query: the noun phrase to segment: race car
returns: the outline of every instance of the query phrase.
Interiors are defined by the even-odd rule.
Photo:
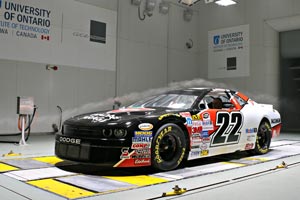
[[[272,137],[280,135],[281,119],[279,112],[271,105],[257,103],[242,93],[228,89],[208,88],[191,88],[171,91],[144,99],[125,107],[114,110],[84,114],[70,118],[64,122],[62,132],[56,135],[55,154],[61,159],[84,163],[102,165],[112,167],[132,167],[151,166],[162,171],[172,170],[179,167],[185,161],[239,151],[247,151],[253,154],[263,154],[268,153]]]

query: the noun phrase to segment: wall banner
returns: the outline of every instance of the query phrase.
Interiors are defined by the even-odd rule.
[[[215,30],[208,32],[208,47],[208,79],[219,78],[242,77],[249,76],[250,66],[249,32],[249,25],[242,25],[233,27]]]
[[[35,39],[40,40],[50,40],[51,18],[51,10],[43,7],[39,7],[28,5],[26,1],[25,4],[21,1],[21,3],[11,1],[1,0],[0,1],[1,16],[0,21],[0,34],[9,35],[13,37],[18,37]]]

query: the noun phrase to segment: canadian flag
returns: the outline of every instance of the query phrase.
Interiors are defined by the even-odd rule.
[[[41,35],[41,40],[48,40],[49,41],[50,40],[50,36],[48,35]]]

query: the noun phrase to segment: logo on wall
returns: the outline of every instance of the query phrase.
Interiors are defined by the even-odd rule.
[[[213,41],[214,45],[218,45],[220,42],[220,35],[217,35],[213,37]]]
[[[92,20],[90,22],[90,41],[95,42],[102,43],[106,43],[106,23],[96,21]]]

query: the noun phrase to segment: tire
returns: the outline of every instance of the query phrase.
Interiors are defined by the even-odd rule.
[[[255,148],[252,151],[253,154],[260,155],[264,154],[270,151],[269,150],[269,149],[271,141],[271,129],[269,123],[265,121],[263,121],[259,126],[256,138]]]
[[[152,159],[152,166],[157,169],[163,171],[171,170],[177,168],[181,164],[185,157],[187,150],[186,145],[187,147],[187,140],[184,133],[180,127],[175,124],[168,123],[170,124],[166,124],[159,128],[152,142],[152,153],[151,151]]]

